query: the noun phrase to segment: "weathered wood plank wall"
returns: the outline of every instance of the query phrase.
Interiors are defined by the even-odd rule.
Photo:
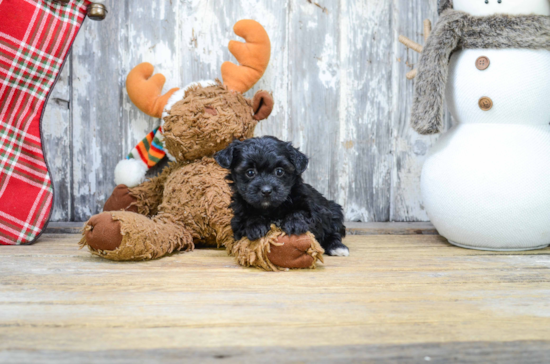
[[[44,123],[46,149],[56,188],[54,221],[82,221],[100,210],[114,186],[113,173],[116,163],[160,121],[144,115],[131,104],[123,87],[125,78],[131,68],[142,61],[152,62],[168,79],[166,88],[182,86],[196,80],[220,77],[220,67],[223,61],[234,60],[226,48],[228,40],[237,38],[232,31],[233,23],[244,18],[256,19],[264,25],[272,39],[272,59],[266,74],[249,94],[261,89],[272,90],[277,103],[272,116],[257,127],[257,135],[271,134],[292,141],[310,156],[311,162],[305,178],[321,191],[344,206],[347,219],[357,221],[427,221],[419,190],[420,171],[426,153],[436,138],[416,135],[408,126],[413,83],[404,78],[419,56],[397,42],[398,35],[403,34],[422,43],[422,22],[424,18],[436,19],[436,0],[155,0],[105,0],[110,16],[103,22],[87,21],[77,39],[68,63],[50,101]]]

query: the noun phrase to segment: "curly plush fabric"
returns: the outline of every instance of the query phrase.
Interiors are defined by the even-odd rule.
[[[139,185],[130,189],[131,196],[138,200],[131,205],[136,207],[138,213],[148,216],[154,216],[158,214],[158,206],[162,203],[164,190],[164,185],[167,179],[173,171],[181,167],[186,164],[179,162],[170,162],[158,176],[154,177]]]
[[[413,128],[420,134],[436,134],[442,130],[443,124],[444,95],[448,76],[449,60],[452,52],[458,49],[498,49],[509,48],[532,49],[543,49],[550,50],[550,17],[538,15],[525,15],[513,16],[500,14],[482,17],[472,16],[466,13],[449,9],[444,11],[431,34],[424,48],[419,64],[415,87],[415,95],[413,101],[411,123]]]
[[[166,149],[179,161],[199,159],[204,156],[212,156],[216,152],[225,148],[235,139],[243,139],[252,137],[258,121],[253,119],[252,106],[252,101],[245,98],[242,94],[228,91],[217,79],[217,84],[213,86],[203,87],[199,85],[193,86],[186,90],[184,99],[174,104],[164,118],[164,141]],[[206,111],[215,109],[215,115]]]

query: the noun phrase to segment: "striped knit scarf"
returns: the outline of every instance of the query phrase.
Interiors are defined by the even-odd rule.
[[[162,136],[163,131],[161,126],[152,131],[140,142],[136,146],[128,155],[125,159],[139,159],[149,168],[154,166],[163,159],[166,155],[163,144],[163,134]]]

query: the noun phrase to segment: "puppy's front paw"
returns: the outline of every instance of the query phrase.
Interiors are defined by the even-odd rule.
[[[262,237],[266,236],[270,229],[270,227],[263,224],[255,224],[246,228],[246,235],[249,240],[253,241],[261,238]]]
[[[345,244],[339,243],[341,244],[335,244],[331,246],[326,250],[326,254],[330,255],[331,256],[340,256],[345,257],[349,256],[349,248],[344,245]]]
[[[296,220],[288,219],[290,220],[285,220],[281,225],[282,230],[288,235],[300,235],[305,234],[308,230],[309,232],[309,225],[306,223],[300,220]]]

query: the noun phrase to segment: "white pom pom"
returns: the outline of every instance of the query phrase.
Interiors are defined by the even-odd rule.
[[[134,159],[125,159],[120,161],[117,165],[115,169],[115,182],[117,185],[122,184],[126,185],[128,187],[134,187],[138,185],[144,181],[146,173],[148,169],[147,165],[140,160]]]

